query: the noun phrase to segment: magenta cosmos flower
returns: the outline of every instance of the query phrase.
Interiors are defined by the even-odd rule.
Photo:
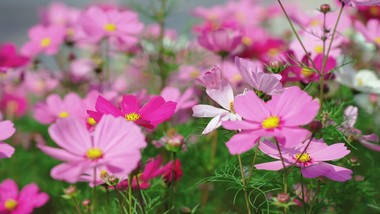
[[[51,175],[54,179],[66,181],[70,183],[75,183],[80,179],[81,175],[85,173],[90,169],[100,169],[105,170],[109,174],[122,174],[127,175],[131,173],[136,167],[141,158],[141,154],[140,150],[146,147],[145,137],[140,128],[133,123],[120,118],[116,118],[110,115],[104,115],[95,128],[94,132],[89,133],[85,124],[81,121],[74,118],[66,118],[58,121],[54,124],[50,126],[48,130],[51,137],[61,148],[54,148],[42,145],[37,145],[41,150],[47,154],[59,160],[67,162],[54,167],[51,171]]]
[[[107,100],[101,96],[99,96],[96,103],[95,108],[97,112],[89,110],[87,111],[90,117],[95,119],[95,121],[99,121],[103,114],[110,114],[116,117],[122,117],[129,121],[133,121],[137,124],[150,129],[154,128],[159,124],[163,122],[168,120],[174,114],[176,107],[176,103],[170,101],[166,102],[161,96],[156,96],[150,99],[149,102],[140,108],[138,101],[136,96],[132,95],[124,95],[120,105],[121,105],[121,110],[113,105]]]
[[[336,160],[344,157],[351,152],[345,147],[344,143],[337,143],[329,146],[321,140],[317,140],[313,139],[303,155],[302,153],[307,145],[309,143],[301,143],[292,148],[288,148],[280,147],[284,161],[286,167],[295,164],[296,166],[301,168],[302,175],[307,178],[314,178],[320,176],[325,176],[330,179],[343,182],[351,178],[352,170],[326,163],[324,161]],[[276,144],[266,140],[259,145],[260,150],[266,154],[276,159],[281,159]],[[282,161],[269,162],[255,165],[256,169],[274,170],[274,171],[283,169]]]
[[[14,124],[11,121],[7,120],[5,121],[0,121],[0,141],[6,140],[7,139],[12,136],[15,132]],[[3,142],[0,142],[0,158],[10,158],[14,152],[15,149],[11,146]]]
[[[79,19],[79,21],[87,35],[93,38],[98,41],[104,37],[115,38],[121,43],[131,45],[135,44],[138,40],[137,35],[142,32],[144,25],[138,21],[138,16],[135,12],[126,10],[120,11],[116,9],[104,10],[96,6],[92,6],[83,13]]]
[[[285,89],[281,95],[273,95],[271,100],[267,102],[262,101],[253,91],[249,90],[248,94],[236,97],[234,104],[234,111],[244,119],[241,121],[226,121],[222,123],[223,127],[230,130],[242,130],[242,132],[234,135],[226,144],[231,154],[240,154],[247,151],[255,146],[260,137],[270,137],[285,138],[284,144],[288,147],[294,146],[294,144],[303,140],[311,133],[307,130],[300,127],[311,122],[318,113],[319,105],[319,100],[312,100],[312,97],[298,87],[294,86]]]
[[[198,40],[199,44],[205,48],[218,54],[223,56],[227,55],[236,49],[238,45],[240,45],[242,38],[240,35],[234,32],[226,32],[228,31],[222,28],[215,31],[207,31],[209,32],[203,31],[203,32],[198,38]]]
[[[51,26],[45,27],[41,25],[33,26],[29,31],[28,36],[29,34],[30,41],[25,44],[24,45],[21,50],[21,54],[31,57],[43,52],[48,55],[52,55],[57,53],[60,45],[63,43],[66,32],[64,27],[60,26]]]
[[[0,72],[4,72],[8,69],[11,68],[15,68],[23,66],[28,63],[29,59],[26,57],[17,55],[16,47],[14,44],[10,43],[8,44],[4,44],[1,46],[0,47]]]
[[[38,186],[33,183],[26,186],[22,189],[20,193],[18,191],[18,186],[12,179],[8,179],[3,181],[0,185],[0,213],[5,214],[28,214],[33,212],[33,209],[43,206],[49,199],[49,197],[46,193],[40,192]]]
[[[85,113],[85,111],[82,107],[83,103],[81,98],[77,94],[73,93],[70,93],[65,96],[63,100],[57,94],[53,94],[48,96],[45,103],[40,102],[36,104],[34,112],[34,118],[39,122],[43,124],[49,124],[55,122],[57,119],[62,118],[73,117],[71,116],[77,117]]]

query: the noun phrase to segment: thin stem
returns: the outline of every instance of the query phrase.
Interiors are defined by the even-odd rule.
[[[117,198],[119,202],[119,206],[120,204],[119,208],[119,212],[117,213],[119,213],[123,212],[124,214],[124,208],[122,200],[121,200],[119,192],[117,188],[117,185],[114,185],[114,188],[116,192]]]
[[[277,150],[278,149],[281,160],[283,166],[284,174],[284,178],[283,182],[284,188],[284,193],[287,193],[287,171],[286,167],[282,154],[279,144],[276,139]]]
[[[304,209],[304,213],[307,214],[307,212],[305,200],[304,190],[303,181],[303,177],[301,171],[300,172],[300,178],[301,184],[302,198],[302,202]]]
[[[244,186],[243,190],[244,192],[245,198],[247,209],[249,214],[251,214],[250,206],[249,201],[249,200],[246,188],[245,189],[246,184],[243,170],[241,158],[240,154],[238,154],[238,158],[239,162],[240,170],[242,178],[242,181]]]
[[[82,214],[81,210],[78,203],[76,199],[76,197],[72,197],[73,200],[76,208],[76,210],[78,214]]]
[[[96,193],[97,195],[96,190],[96,181],[97,175],[96,177],[97,173],[96,175],[97,171],[95,166],[94,168],[94,172],[93,183],[94,187],[93,185],[93,202],[92,200],[93,204],[93,214],[96,214],[96,201],[97,203],[96,199],[97,197]]]
[[[287,20],[290,25],[292,30],[296,37],[303,49],[307,57],[312,64],[315,70],[318,71],[319,71],[313,60],[311,58],[309,53],[306,49],[303,43],[294,27],[294,26],[287,13],[284,7],[281,2],[281,0],[278,0],[278,2],[287,19]]]
[[[170,186],[169,199],[169,209],[172,210],[173,202],[174,186],[175,169],[176,158],[176,154],[177,153],[173,152],[171,154],[172,167],[171,176]]]
[[[158,21],[160,29],[159,38],[159,48],[158,62],[159,71],[161,79],[161,89],[163,89],[166,85],[166,81],[167,75],[165,70],[164,61],[164,51],[165,53],[164,44],[164,38],[165,28],[166,8],[166,1],[168,0],[161,0],[161,9],[159,12],[158,17]]]
[[[130,174],[128,177],[128,188],[129,192],[128,190],[129,204],[129,214],[132,214],[132,180],[133,178]]]
[[[257,156],[259,148],[260,140],[257,144],[255,153],[252,165],[250,171],[249,176],[247,181],[248,185],[250,181],[253,174],[253,171]]]
[[[320,182],[318,181],[317,185],[317,189],[315,194],[311,202],[310,203],[309,214],[311,214],[312,210],[312,207],[320,191]]]
[[[106,210],[107,214],[109,214],[110,213],[109,208],[109,193],[108,186],[105,186],[106,190]]]
[[[146,213],[145,209],[145,205],[142,194],[142,190],[141,190],[139,182],[138,176],[136,173],[135,177],[137,185],[139,195],[140,199],[140,203],[142,208],[142,210],[144,214]]]

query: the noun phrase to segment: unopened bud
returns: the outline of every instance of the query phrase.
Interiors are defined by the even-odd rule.
[[[322,128],[322,123],[320,121],[316,120],[315,120],[311,122],[309,126],[309,129],[314,133],[320,131]]]
[[[90,206],[91,202],[89,199],[84,199],[81,204],[82,204],[83,207],[87,207]]]
[[[77,189],[75,186],[70,186],[64,190],[65,195],[69,195],[70,196],[76,193]]]
[[[182,135],[176,134],[177,135],[173,135],[173,136],[168,138],[167,143],[170,145],[168,146],[175,147],[180,147],[182,144],[184,140],[184,137]]]
[[[285,203],[289,201],[290,200],[290,196],[286,193],[279,193],[277,196],[277,200],[282,203]]]
[[[108,181],[111,185],[115,185],[119,182],[119,178],[115,176],[112,175],[108,177]]]
[[[181,213],[186,214],[193,212],[192,211],[189,207],[183,206],[185,207],[181,207],[180,210]]]
[[[358,163],[358,157],[354,156],[350,158],[350,162],[354,164]]]
[[[322,4],[320,7],[320,11],[324,13],[327,13],[331,11],[331,8],[329,4]]]
[[[283,62],[279,60],[271,60],[269,64],[269,67],[272,69],[278,70],[279,69],[283,66]]]
[[[319,176],[318,179],[321,184],[324,184],[326,181],[327,180],[326,177],[322,176]]]

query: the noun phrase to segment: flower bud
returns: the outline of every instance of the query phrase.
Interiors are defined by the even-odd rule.
[[[273,73],[277,73],[276,74],[281,72],[282,71],[286,68],[281,60],[276,60],[272,59],[269,63],[268,68],[269,71]]]
[[[75,194],[77,190],[78,189],[74,186],[70,186],[64,190],[65,195],[71,196]]]
[[[87,207],[90,206],[91,202],[89,199],[84,199],[81,204],[82,204],[83,207]]]
[[[309,129],[314,133],[320,131],[322,128],[322,123],[320,121],[316,120],[315,120],[311,122],[309,126]]]
[[[277,196],[277,200],[282,203],[285,203],[289,201],[290,200],[290,196],[286,193],[279,193]]]
[[[193,212],[192,211],[189,207],[183,206],[185,207],[181,207],[180,210],[181,213],[186,214]]]
[[[111,175],[112,176],[109,176],[107,180],[110,185],[115,185],[119,182],[119,178],[115,176]]]
[[[354,164],[358,163],[358,157],[354,156],[353,156],[350,158],[350,162]]]
[[[326,179],[327,181],[326,177],[322,176],[319,176],[318,179],[321,184],[322,184],[326,183]]]
[[[320,7],[320,11],[323,13],[327,13],[331,11],[331,8],[329,4],[322,4]]]

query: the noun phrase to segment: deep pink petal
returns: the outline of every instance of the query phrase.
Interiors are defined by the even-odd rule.
[[[143,120],[146,120],[151,122],[151,124],[155,127],[159,124],[170,119],[170,117],[174,114],[176,107],[177,104],[174,102],[169,101],[159,106],[154,110],[150,112],[146,112],[143,116],[143,114],[141,111],[141,116]]]
[[[121,108],[123,112],[123,113],[127,114],[134,113],[138,114],[139,112],[139,104],[136,96],[132,95],[123,95],[123,98],[121,104]]]
[[[165,104],[165,101],[163,97],[159,96],[154,96],[156,97],[151,98],[148,103],[143,106],[140,111],[140,115],[143,117],[148,114],[149,114],[154,111],[161,106]]]
[[[116,117],[124,117],[124,115],[120,110],[107,100],[101,96],[99,94],[99,96],[96,103],[95,109],[99,112],[105,114],[110,114]]]
[[[8,199],[17,199],[18,193],[18,187],[16,183],[13,180],[9,179],[5,179],[0,185],[0,198],[1,200]]]

